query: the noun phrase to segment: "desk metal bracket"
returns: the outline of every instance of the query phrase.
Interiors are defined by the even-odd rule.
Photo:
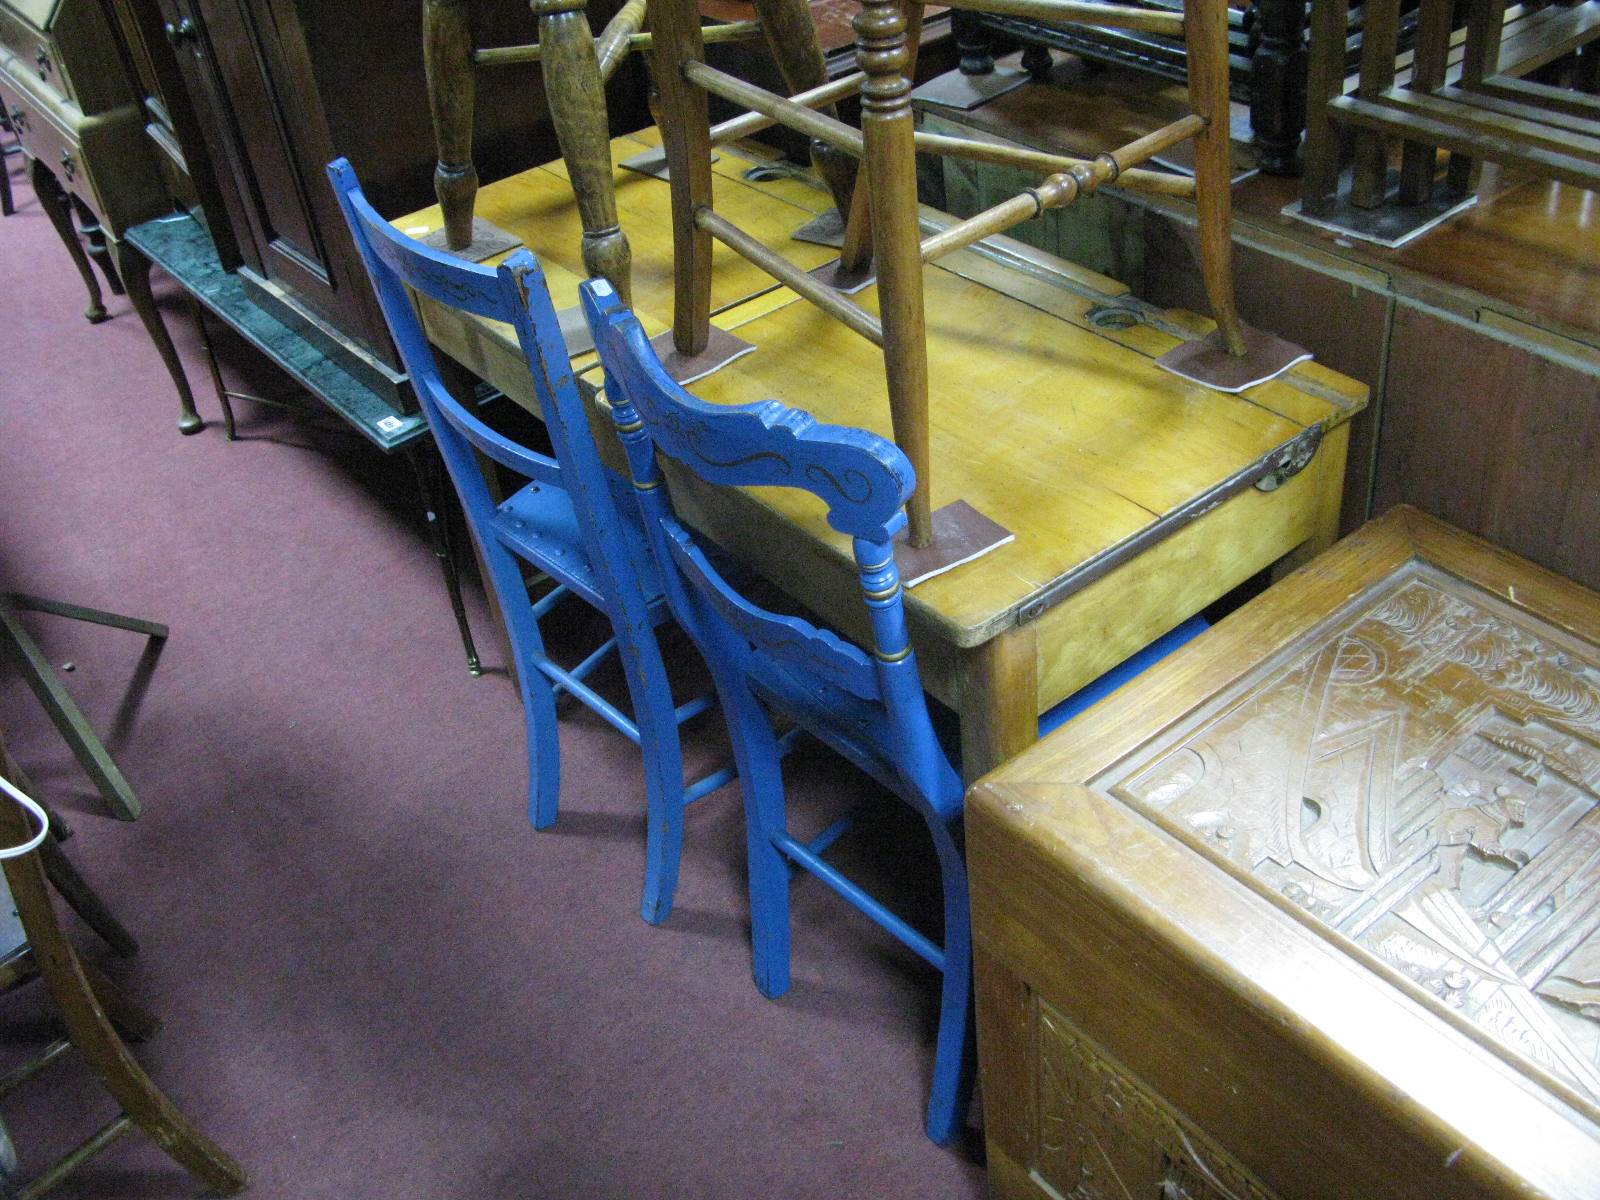
[[[1017,610],[1018,623],[1029,623],[1050,609],[1245,490],[1253,487],[1263,491],[1273,491],[1306,467],[1313,460],[1325,432],[1320,424],[1314,424],[1226,479],[1079,565]]]

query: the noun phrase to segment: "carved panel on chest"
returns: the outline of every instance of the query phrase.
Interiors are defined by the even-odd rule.
[[[1592,1100],[1600,1104],[1600,679],[1592,649],[1480,592],[1467,592],[1436,568],[1418,564],[1361,601],[1329,636],[1304,653],[1267,665],[1238,697],[1221,701],[1178,741],[1119,768],[1110,790],[1174,822],[1236,868],[1262,881]]]
[[[1038,1156],[1034,1180],[1067,1200],[1125,1200],[1129,1197],[1147,1197],[1153,1200],[1275,1200],[1200,1129],[1112,1057],[1088,1039],[1044,999],[1034,996],[1030,1007],[1039,1059],[1039,1090],[1036,1110]]]

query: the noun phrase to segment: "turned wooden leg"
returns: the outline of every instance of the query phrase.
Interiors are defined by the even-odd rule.
[[[437,149],[435,189],[443,216],[448,248],[455,251],[465,250],[471,242],[478,178],[472,159],[475,89],[470,28],[465,0],[426,0],[423,11],[424,56],[428,96]]]
[[[871,189],[871,229],[878,271],[886,375],[895,441],[906,454],[916,472],[917,487],[906,507],[911,545],[920,549],[932,543],[929,452],[928,377],[914,143],[914,120],[909,101],[911,50],[908,44],[906,14],[896,0],[868,0],[853,21],[858,40],[858,63],[868,75],[861,93],[866,175]]]
[[[803,0],[754,0],[765,38],[789,93],[793,95],[823,85],[827,80],[824,56],[809,7]],[[841,218],[849,216],[856,177],[856,162],[853,156],[817,138],[812,138],[808,147],[812,163],[830,190]],[[837,107],[830,104],[818,110],[828,116],[837,118]]]
[[[631,249],[617,216],[604,91],[595,42],[585,11],[585,0],[533,0],[531,7],[537,15],[542,67],[549,109],[583,224],[582,254],[587,274],[606,278],[626,303],[631,303]]]
[[[1246,353],[1245,338],[1234,295],[1231,219],[1231,147],[1226,0],[1187,0],[1185,23],[1191,109],[1206,119],[1208,125],[1195,137],[1196,193],[1202,271],[1207,292],[1222,343],[1229,354],[1238,357]]]
[[[180,432],[186,435],[195,434],[205,427],[197,410],[184,368],[154,300],[149,283],[150,261],[143,253],[126,241],[114,242],[115,253],[130,302],[161,357],[178,393],[181,409],[178,425]]]
[[[693,5],[679,2],[659,5],[652,10],[653,78],[659,89],[660,128],[669,171],[673,217],[674,255],[674,349],[686,357],[702,353],[708,344],[712,250],[710,234],[698,226],[695,213],[712,202],[711,156],[708,107],[705,93],[682,77],[683,63],[705,59],[698,13]]]
[[[73,218],[69,198],[57,179],[41,161],[35,158],[29,161],[29,178],[41,208],[50,220],[79,273],[91,298],[84,317],[91,323],[100,323],[108,318],[98,282],[80,240]]]

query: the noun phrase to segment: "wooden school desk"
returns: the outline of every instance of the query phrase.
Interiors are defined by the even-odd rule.
[[[1250,576],[1291,555],[1296,561],[1329,545],[1336,534],[1349,419],[1366,404],[1367,386],[1311,363],[1235,396],[1200,387],[1157,368],[1152,360],[1209,321],[1142,305],[1121,285],[1005,239],[994,249],[968,249],[941,261],[927,273],[934,509],[961,498],[1014,533],[1015,541],[911,589],[907,606],[927,688],[960,716],[965,774],[971,779],[1037,741],[1037,715]],[[891,433],[880,352],[720,246],[711,285],[714,324],[756,344],[757,350],[692,386],[707,401],[737,403],[775,397],[828,421]],[[756,492],[688,495],[687,512],[713,537],[826,619],[859,636],[863,620],[847,545],[803,499]],[[488,185],[478,193],[477,214],[520,236],[542,261],[558,308],[574,304],[582,271],[577,214],[559,162]],[[829,206],[827,194],[794,177],[749,181],[742,174],[759,161],[724,146],[715,165],[718,209],[805,267],[826,263],[835,252],[787,236]],[[652,176],[617,172],[619,217],[633,244],[634,307],[651,334],[668,329],[672,311],[669,185]],[[526,407],[535,407],[530,381],[509,331],[456,313],[425,313],[433,342]],[[394,222],[417,235],[440,224],[436,208]],[[654,131],[614,140],[616,161],[645,149]]]

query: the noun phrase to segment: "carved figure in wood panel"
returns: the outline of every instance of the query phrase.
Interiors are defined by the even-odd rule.
[[[1466,594],[1444,574],[1419,566],[1235,688],[1176,743],[1157,747],[1105,784],[1384,961],[1594,1102],[1600,1099],[1600,653],[1489,598]]]
[[[1039,1062],[1033,1175],[1068,1200],[1273,1200],[1273,1196],[1206,1134],[1117,1061],[1079,1033],[1066,1018],[1045,1001],[1035,996],[1030,1003]]]

